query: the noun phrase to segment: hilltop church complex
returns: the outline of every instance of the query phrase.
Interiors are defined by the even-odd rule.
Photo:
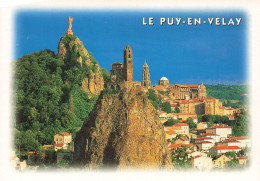
[[[157,96],[161,97],[163,102],[168,101],[171,105],[172,111],[174,111],[176,107],[179,107],[181,114],[194,115],[199,115],[208,114],[226,116],[230,118],[230,119],[234,119],[234,115],[240,110],[229,107],[224,107],[221,101],[218,99],[207,97],[206,88],[204,84],[183,85],[179,84],[170,85],[169,81],[166,77],[162,77],[159,81],[159,84],[154,86],[151,85],[149,67],[145,60],[143,67],[142,78],[142,82],[134,81],[133,74],[133,53],[131,47],[127,44],[124,50],[123,56],[124,58],[124,62],[123,64],[119,62],[112,63],[112,68],[110,71],[110,80],[105,86],[105,88],[119,90],[133,86],[133,85],[142,87],[146,91],[150,89],[156,90]]]

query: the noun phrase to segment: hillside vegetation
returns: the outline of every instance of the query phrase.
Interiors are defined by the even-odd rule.
[[[245,106],[245,105],[247,102],[247,100],[248,86],[244,85],[230,85],[218,84],[216,85],[206,85],[207,91],[207,97],[213,97],[221,100],[222,101],[224,106],[232,107],[236,108]]]
[[[53,144],[53,138],[54,134],[64,131],[70,132],[74,135],[80,128],[84,120],[93,108],[98,96],[93,94],[90,99],[87,92],[81,89],[82,80],[88,76],[91,67],[84,64],[81,66],[77,60],[78,52],[76,47],[64,61],[59,55],[55,55],[54,51],[46,50],[23,56],[17,60],[15,66],[16,66],[15,85],[16,89],[15,94],[16,105],[15,112],[15,120],[16,146],[25,151],[36,150],[40,145],[47,144]],[[93,60],[94,60],[94,57],[89,57]]]

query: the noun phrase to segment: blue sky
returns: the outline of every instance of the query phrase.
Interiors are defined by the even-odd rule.
[[[145,60],[148,62],[152,84],[157,84],[159,79],[163,76],[167,77],[171,84],[194,84],[198,83],[213,84],[221,83],[228,84],[242,84],[246,83],[247,49],[247,39],[246,34],[247,28],[247,20],[244,12],[208,12],[176,11],[73,11],[21,11],[16,14],[15,23],[16,29],[15,48],[15,59],[31,53],[46,49],[50,49],[56,53],[58,44],[61,37],[64,36],[68,26],[68,15],[74,18],[72,29],[74,35],[78,36],[88,51],[92,53],[102,68],[111,69],[111,64],[116,61],[123,62],[123,50],[128,42],[133,51],[134,75],[135,80],[141,81],[142,77],[142,67]],[[242,18],[241,26],[220,26],[205,24],[197,26],[189,26],[185,24],[178,26],[160,26],[158,22],[160,17],[180,17],[186,20],[188,17],[197,18],[201,17],[204,21],[208,18],[215,17],[226,18],[226,22],[230,18]],[[142,26],[143,17],[153,17],[155,20],[155,26]]]

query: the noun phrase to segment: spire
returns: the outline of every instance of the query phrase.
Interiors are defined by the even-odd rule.
[[[143,66],[144,67],[148,67],[148,64],[146,63],[146,59],[145,62]]]

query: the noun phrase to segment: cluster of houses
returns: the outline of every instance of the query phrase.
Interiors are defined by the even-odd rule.
[[[43,145],[42,147],[46,150],[50,149],[54,149],[55,151],[62,150],[67,150],[71,145],[72,140],[72,136],[70,133],[64,132],[60,132],[62,133],[55,134],[54,137],[55,144],[53,145]],[[27,169],[31,170],[35,170],[39,167],[37,166],[32,166],[33,161],[32,156],[33,155],[35,155],[35,151],[32,151],[28,152],[27,157],[28,155],[28,159],[21,161],[21,159],[16,155],[15,151],[12,150],[11,155],[11,167],[16,169],[17,170],[21,171]],[[64,155],[66,155],[66,154],[70,156],[70,153],[62,152],[58,152],[57,155],[57,164],[59,160],[63,159]],[[72,146],[72,152],[75,146]]]
[[[252,147],[250,141],[248,137],[232,137],[232,127],[225,125],[214,125],[209,128],[206,122],[197,123],[197,131],[205,130],[203,134],[198,132],[196,134],[190,133],[189,125],[185,123],[185,120],[181,120],[180,122],[173,125],[164,127],[165,134],[168,141],[168,148],[170,151],[174,151],[183,146],[188,152],[188,156],[191,160],[192,167],[201,170],[209,170],[213,168],[224,168],[230,163],[231,159],[224,154],[231,151],[236,153],[247,147],[248,148]],[[239,164],[246,165],[247,157],[237,157]],[[214,155],[217,157],[213,159],[210,155]],[[196,123],[196,117],[192,120]]]

